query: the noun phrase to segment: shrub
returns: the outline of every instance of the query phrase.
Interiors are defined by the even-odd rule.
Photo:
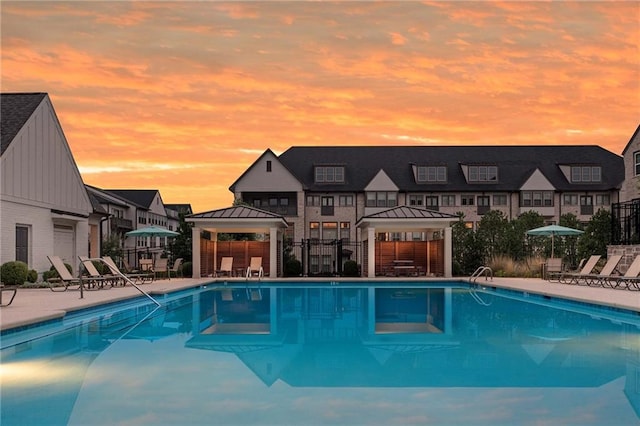
[[[19,261],[11,261],[3,264],[0,268],[0,278],[2,282],[6,285],[22,285],[26,281],[28,273],[28,266],[26,263]]]
[[[301,275],[302,273],[302,266],[300,261],[294,258],[292,258],[285,263],[284,268],[284,276],[287,277],[297,277]]]
[[[349,260],[344,263],[343,268],[343,275],[347,277],[357,277],[358,275],[358,267],[357,263],[353,260]]]
[[[27,281],[30,283],[35,283],[38,279],[38,274],[36,270],[32,269],[28,271],[27,277]]]
[[[183,277],[192,277],[192,271],[193,267],[192,262],[184,262],[182,266],[182,271]]]

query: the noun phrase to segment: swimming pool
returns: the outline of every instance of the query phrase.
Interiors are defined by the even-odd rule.
[[[143,298],[102,308],[77,312],[60,320],[1,335],[1,424],[208,424],[238,425],[361,424],[640,424],[640,315],[636,312],[606,308],[508,290],[488,288],[474,290],[463,283],[374,283],[363,285],[273,284],[260,287],[212,285],[164,296],[160,309]]]

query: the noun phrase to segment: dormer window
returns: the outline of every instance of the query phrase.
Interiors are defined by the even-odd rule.
[[[344,183],[344,166],[315,166],[315,183]]]
[[[571,179],[572,183],[584,183],[601,182],[601,166],[571,166]]]
[[[446,166],[416,166],[416,181],[419,183],[436,183],[434,182],[447,183],[447,170]]]
[[[494,183],[498,181],[498,170],[497,166],[481,166],[470,165],[468,168],[468,181],[471,182]]]

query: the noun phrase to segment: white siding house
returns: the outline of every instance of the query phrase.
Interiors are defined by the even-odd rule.
[[[46,93],[0,94],[1,113],[0,216],[1,241],[0,250],[0,263],[16,260],[21,260],[40,273],[50,268],[46,255],[58,255],[77,270],[78,265],[77,256],[88,254],[90,230],[89,217],[93,212],[92,205],[68,144],[49,97]]]

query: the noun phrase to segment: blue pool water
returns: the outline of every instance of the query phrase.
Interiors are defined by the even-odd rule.
[[[197,424],[208,425],[392,425],[396,424],[471,425],[515,425],[540,424],[619,425],[640,424],[640,315],[635,312],[611,309],[500,289],[469,289],[464,283],[417,285],[410,283],[323,286],[300,283],[254,287],[210,286],[164,296],[160,309],[143,298],[105,308],[74,313],[61,320],[1,335],[1,425]]]

